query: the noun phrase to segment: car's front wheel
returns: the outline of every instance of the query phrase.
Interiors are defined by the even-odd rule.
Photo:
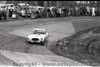
[[[48,41],[46,38],[42,43],[42,45],[46,45],[44,44],[48,42]]]
[[[31,41],[27,41],[28,44],[32,44],[32,42]]]

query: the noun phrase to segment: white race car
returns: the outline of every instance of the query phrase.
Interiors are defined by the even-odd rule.
[[[43,43],[47,41],[48,41],[48,36],[49,36],[47,31],[45,30],[47,29],[43,29],[37,28],[33,30],[32,34],[28,36],[28,42],[31,43]]]

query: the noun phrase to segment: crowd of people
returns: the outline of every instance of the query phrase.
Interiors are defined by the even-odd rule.
[[[0,20],[6,20],[8,18],[6,17],[12,18],[13,13],[14,15],[14,10],[12,9],[6,10],[5,8],[1,8],[3,9],[0,9]]]
[[[6,11],[7,10],[0,10],[0,20],[6,20],[6,13],[7,15]]]
[[[100,14],[99,13],[100,11],[98,7],[83,7],[77,8],[79,7],[72,7],[74,8],[70,7],[63,7],[61,8],[51,7],[47,9],[47,17],[60,17],[73,16],[99,16]]]
[[[30,11],[30,17],[28,18],[44,18],[57,17],[61,17],[74,16],[100,16],[100,11],[99,7],[63,7],[59,8],[52,6],[54,7],[48,7],[43,9],[39,9],[36,11]],[[17,7],[14,11],[14,9],[5,10],[7,9],[0,9],[0,20],[5,20],[8,18],[6,17],[13,18],[18,18],[18,16],[20,16],[17,10]],[[27,8],[25,12],[27,13]]]

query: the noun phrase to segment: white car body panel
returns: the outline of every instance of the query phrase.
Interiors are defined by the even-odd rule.
[[[44,34],[30,34],[28,37],[28,41],[31,42],[35,42],[39,43],[40,42],[45,42],[43,41],[47,40],[48,37],[48,33]],[[37,38],[39,40],[35,41],[31,40],[34,38]],[[34,29],[35,30],[40,30],[47,31],[44,29],[36,29],[38,28]]]

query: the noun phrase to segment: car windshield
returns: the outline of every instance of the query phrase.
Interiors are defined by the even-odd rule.
[[[34,29],[33,34],[45,34],[46,32],[42,30],[35,30]]]
[[[9,5],[12,7],[13,7],[13,5]]]

